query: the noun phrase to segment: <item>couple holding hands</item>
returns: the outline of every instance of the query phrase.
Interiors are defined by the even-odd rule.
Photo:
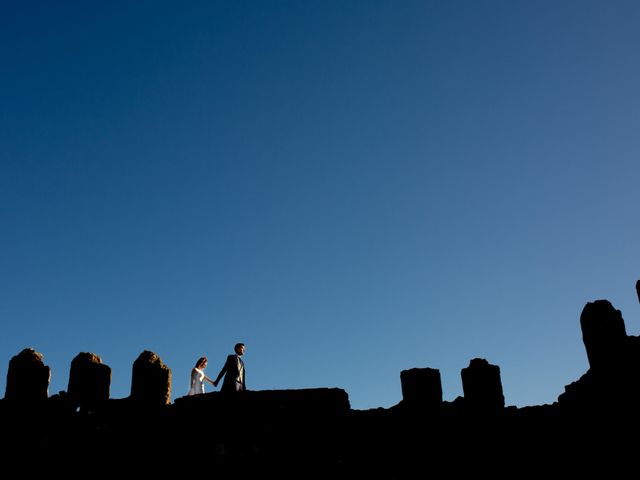
[[[203,357],[199,358],[191,372],[190,388],[187,395],[192,395],[205,393],[204,386],[206,380],[216,388],[220,380],[224,376],[221,392],[236,392],[246,390],[245,377],[245,370],[243,361],[241,357],[244,355],[246,348],[244,343],[237,343],[234,347],[235,353],[228,356],[225,363],[216,380],[212,380],[203,372],[207,365],[207,358]]]

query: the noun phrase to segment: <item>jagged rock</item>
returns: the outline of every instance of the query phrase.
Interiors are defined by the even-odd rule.
[[[143,351],[133,364],[131,394],[132,399],[146,403],[153,404],[165,405],[170,403],[171,389],[171,371],[162,361],[159,356],[150,351]]]
[[[469,366],[461,370],[461,374],[465,403],[466,406],[473,409],[490,410],[495,410],[504,408],[504,397],[501,383],[500,370],[499,366],[490,364],[487,360],[479,358],[475,358],[470,361]]]
[[[623,318],[621,312],[613,307],[608,300],[598,300],[586,304],[581,314],[580,321],[583,339],[591,369],[609,369],[619,364],[623,344],[627,335]]]
[[[432,407],[439,406],[442,402],[442,390],[440,373],[438,369],[426,368],[412,368],[414,369],[403,370],[400,375],[403,399],[404,404],[420,407]]]
[[[48,398],[48,388],[51,375],[50,367],[46,366],[43,361],[44,356],[40,353],[31,348],[26,348],[10,360],[7,376],[5,398],[10,400],[27,401],[31,401],[44,400]]]
[[[109,399],[111,376],[111,368],[102,363],[102,359],[93,353],[81,352],[72,360],[71,364],[68,388],[68,394],[74,404],[83,407],[89,407],[105,401]]]

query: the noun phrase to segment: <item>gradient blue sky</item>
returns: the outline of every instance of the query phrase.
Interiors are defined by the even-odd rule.
[[[2,395],[9,359],[27,346],[42,352],[53,371],[50,393],[66,390],[71,359],[80,351],[96,352],[113,369],[112,398],[129,395],[132,363],[144,349],[155,351],[173,371],[173,399],[186,394],[190,369],[200,355],[210,356],[208,373],[215,376],[236,341],[245,341],[248,386],[252,389],[339,387],[348,391],[353,408],[389,407],[401,400],[400,370],[428,366],[441,371],[445,401],[462,394],[460,371],[475,356],[500,366],[507,405],[549,404],[588,368],[578,320],[585,302],[605,297],[624,313],[628,334],[638,334],[639,309],[633,285],[640,276],[638,256],[640,192],[640,3],[633,1],[235,1],[57,2],[6,1],[0,8],[0,358]]]

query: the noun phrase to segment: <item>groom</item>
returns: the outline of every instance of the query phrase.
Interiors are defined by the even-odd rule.
[[[237,343],[234,347],[235,354],[228,356],[224,365],[213,384],[216,387],[223,376],[225,377],[221,388],[221,392],[236,392],[246,390],[245,375],[245,371],[244,364],[241,357],[244,355],[246,348],[244,343]]]

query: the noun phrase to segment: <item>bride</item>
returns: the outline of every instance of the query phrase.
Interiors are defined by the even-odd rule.
[[[215,383],[203,372],[207,365],[207,357],[200,357],[197,361],[194,367],[191,372],[190,388],[187,395],[192,395],[201,394],[205,393],[204,382],[207,381],[213,385]]]

